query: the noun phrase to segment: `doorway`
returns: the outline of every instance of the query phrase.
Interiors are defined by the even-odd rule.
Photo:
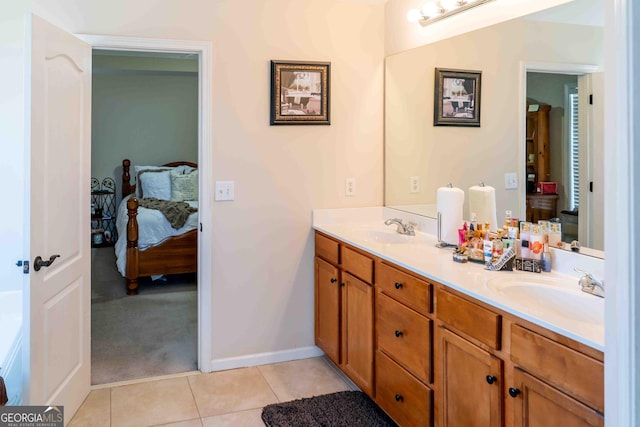
[[[198,187],[198,198],[200,207],[198,211],[198,270],[194,280],[197,285],[197,346],[196,350],[197,360],[197,369],[203,372],[211,372],[211,279],[210,263],[202,261],[211,258],[211,244],[209,223],[211,224],[210,196],[211,192],[211,125],[210,121],[211,101],[210,93],[211,89],[211,43],[200,42],[147,39],[135,39],[120,37],[83,35],[79,37],[93,46],[94,51],[105,50],[125,52],[129,55],[143,52],[157,56],[169,55],[190,56],[197,56],[197,133]]]
[[[602,102],[602,74],[597,66],[580,64],[522,63],[523,88],[521,94],[523,140],[520,157],[524,180],[523,212],[527,212],[527,218],[543,213],[548,217],[536,219],[556,220],[561,223],[563,239],[567,242],[579,240],[581,246],[602,250],[602,195],[603,185],[602,142],[603,114],[600,106]],[[544,141],[536,149],[531,148],[540,140]],[[544,126],[534,126],[541,122]],[[592,104],[594,97],[598,100]]]
[[[195,266],[183,269],[181,274],[170,274],[163,267],[156,271],[157,275],[142,274],[138,282],[138,296],[129,296],[125,285],[128,265],[133,257],[127,253],[128,242],[127,215],[128,188],[124,181],[123,169],[130,171],[129,183],[137,185],[136,195],[141,205],[136,218],[139,230],[137,241],[141,260],[145,249],[166,247],[168,240],[195,233],[198,226],[197,212],[191,212],[182,225],[172,224],[158,210],[150,212],[147,204],[154,198],[155,208],[197,207],[197,169],[184,164],[155,174],[160,166],[177,160],[198,164],[198,55],[191,53],[144,52],[94,49],[92,64],[92,152],[91,158],[92,194],[91,258],[92,270],[91,298],[92,338],[92,384],[97,385],[193,371],[197,369],[197,277]],[[189,184],[190,194],[181,194],[173,184],[174,178],[177,184]],[[124,158],[129,160],[129,168],[123,167]],[[195,260],[195,238],[192,252]]]

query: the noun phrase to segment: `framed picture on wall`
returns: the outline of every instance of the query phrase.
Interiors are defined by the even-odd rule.
[[[311,62],[277,61],[271,60],[271,70],[270,125],[330,125],[330,62]]]
[[[481,71],[475,71],[435,68],[434,110],[434,126],[455,126],[480,127]]]

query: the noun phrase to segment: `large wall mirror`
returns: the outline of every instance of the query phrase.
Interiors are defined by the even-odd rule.
[[[582,246],[594,249],[593,253],[603,256],[603,124],[602,94],[606,74],[602,72],[603,56],[603,0],[576,0],[567,4],[386,57],[385,74],[385,206],[435,218],[437,188],[451,184],[465,190],[482,182],[495,187],[498,222],[503,221],[506,209],[512,211],[515,217],[532,220],[534,214],[530,207],[536,207],[535,218],[555,218],[567,225],[567,240],[579,237]],[[480,127],[433,126],[435,68],[482,71],[482,113]],[[527,112],[546,111],[548,115],[545,177],[534,176],[534,181],[556,181],[558,197],[551,197],[555,206],[544,203],[542,212],[531,183],[527,194],[527,177],[531,177],[531,165],[538,165],[538,155],[534,160],[527,151],[527,136],[531,137],[527,124]],[[517,189],[507,189],[505,174],[517,175]],[[464,217],[470,218],[466,201]]]

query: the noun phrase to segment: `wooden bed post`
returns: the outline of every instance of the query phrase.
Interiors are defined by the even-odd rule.
[[[128,217],[127,228],[127,240],[126,257],[127,261],[126,266],[126,278],[127,280],[126,287],[128,295],[136,295],[138,287],[139,265],[138,231],[137,212],[139,203],[136,197],[131,197],[127,202]]]
[[[131,187],[130,180],[130,167],[131,163],[129,159],[124,159],[122,162],[123,171],[122,174],[122,196],[123,198],[132,193]]]

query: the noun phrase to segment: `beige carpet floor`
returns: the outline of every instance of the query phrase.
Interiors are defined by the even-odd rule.
[[[127,297],[123,277],[116,271],[114,248],[93,248],[92,253],[92,336],[91,340],[92,360],[92,384],[101,384],[197,370],[197,280],[195,274],[174,275],[155,281],[146,278],[140,282],[139,295]]]

